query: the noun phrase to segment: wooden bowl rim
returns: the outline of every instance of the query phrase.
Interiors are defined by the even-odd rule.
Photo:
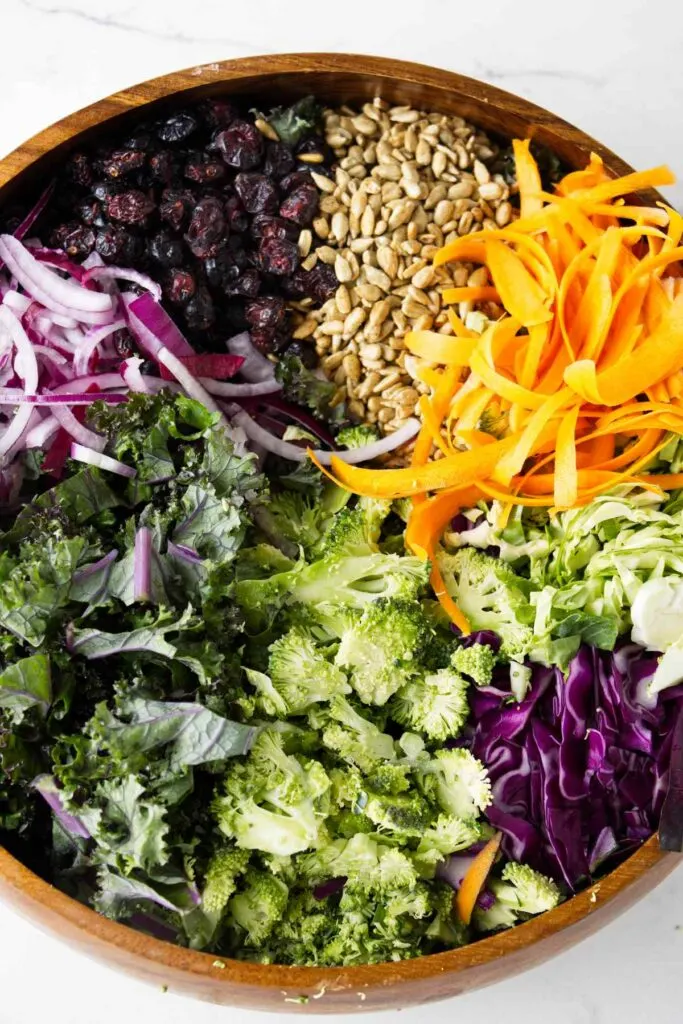
[[[517,927],[454,950],[404,961],[342,968],[267,965],[233,960],[177,946],[103,917],[42,879],[0,846],[0,879],[27,911],[44,907],[103,946],[121,950],[151,963],[215,982],[281,992],[330,992],[436,978],[484,965],[529,948],[571,927],[603,907],[672,855],[661,852],[655,835],[614,870],[555,909]],[[421,64],[373,56],[316,52],[260,55],[195,66],[138,83],[95,102],[46,127],[0,160],[0,186],[2,190],[50,151],[117,116],[178,94],[252,77],[334,72],[399,81],[443,91],[451,88],[478,104],[504,107],[513,100],[516,113],[528,122],[571,136],[580,147],[599,154],[613,173],[626,174],[633,169],[613,152],[566,121],[526,99],[470,77]]]

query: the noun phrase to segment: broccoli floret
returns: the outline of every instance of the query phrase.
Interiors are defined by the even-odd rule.
[[[491,931],[510,927],[532,916],[549,910],[558,905],[562,898],[561,891],[555,882],[524,864],[509,862],[504,868],[500,879],[492,879],[489,883],[489,887],[495,899],[493,906],[487,910],[476,908],[473,919],[475,928],[480,931]]]
[[[345,808],[353,808],[357,806],[360,795],[364,792],[365,783],[363,775],[354,765],[348,765],[343,768],[337,767],[330,769],[329,776],[331,785],[330,792],[331,805]]]
[[[492,630],[502,638],[502,651],[507,657],[521,661],[534,645],[533,622],[536,614],[527,597],[528,582],[517,576],[507,564],[472,547],[463,547],[452,553],[440,552],[438,562],[447,590],[474,630]]]
[[[269,674],[274,687],[283,699],[287,714],[294,715],[303,714],[312,704],[327,701],[336,694],[349,694],[351,689],[342,670],[328,661],[323,650],[316,645],[310,633],[300,627],[294,627],[270,645]]]
[[[272,544],[284,550],[285,554],[295,558],[299,546],[307,553],[312,552],[323,537],[333,517],[322,502],[299,492],[284,490],[270,494],[260,503],[252,508],[252,514],[257,525]]]
[[[491,787],[486,768],[466,749],[457,748],[437,751],[433,759],[427,762],[421,762],[415,766],[415,773],[426,796],[439,806],[448,814],[465,819],[474,818],[492,803]]]
[[[380,762],[396,760],[394,742],[391,737],[385,734],[372,722],[358,713],[344,697],[338,696],[333,698],[326,710],[326,719],[322,723],[322,743],[345,761],[357,766],[362,772],[371,772]]]
[[[320,961],[321,951],[333,938],[337,931],[338,925],[335,907],[327,900],[317,900],[311,889],[293,894],[290,898],[281,921],[276,930],[276,935],[271,936],[271,943],[275,942],[276,951],[272,962],[300,965],[317,965]]]
[[[368,424],[360,424],[343,428],[336,434],[336,442],[340,445],[348,449],[355,449],[367,446],[379,439],[379,433],[376,428]]]
[[[469,713],[467,695],[468,681],[451,669],[444,669],[413,680],[404,685],[392,699],[390,709],[391,717],[400,724],[425,735],[432,740],[441,742],[459,735]]]
[[[453,911],[453,889],[446,884],[434,881],[431,886],[432,898],[435,914],[426,932],[426,937],[448,948],[465,945],[468,941],[467,927],[461,923]]]
[[[337,840],[299,858],[299,866],[305,877],[314,885],[330,879],[344,877],[353,885],[366,891],[385,895],[398,888],[414,887],[418,876],[412,861],[408,855],[392,847],[381,844],[376,836],[358,832],[347,840]]]
[[[339,904],[339,918],[336,932],[330,942],[321,952],[320,964],[351,966],[362,963],[380,963],[419,955],[422,938],[427,926],[424,916],[428,911],[428,900],[424,894],[409,890],[404,893],[399,891],[389,899],[382,897],[369,898],[367,892],[349,884],[344,887]],[[411,909],[417,916],[411,916]]]
[[[221,914],[237,887],[237,879],[246,871],[251,853],[247,850],[227,847],[218,850],[214,853],[206,869],[204,885],[202,896],[202,907],[208,914]]]
[[[393,841],[401,844],[406,843],[412,838],[419,838],[424,832],[432,817],[432,811],[426,800],[417,791],[396,793],[376,792],[368,787],[366,801],[361,804],[363,812],[374,824],[381,833],[389,833]]]
[[[281,920],[288,899],[289,891],[285,883],[268,871],[264,872],[252,869],[246,874],[245,888],[231,899],[228,908],[230,924],[236,925],[245,930],[249,944],[257,947],[261,946]]]
[[[330,786],[330,781],[321,763],[285,753],[283,734],[268,727],[259,734],[248,756],[241,762],[230,766],[225,779],[225,795],[214,800],[214,810],[220,830],[235,841],[239,847],[282,856],[294,854],[315,845],[318,840],[322,819],[321,803]]]
[[[425,877],[432,877],[437,865],[450,854],[467,849],[481,838],[481,828],[474,818],[465,819],[449,814],[441,814],[432,827],[423,831],[414,859]]]
[[[391,501],[361,497],[353,507],[346,506],[335,517],[321,550],[322,557],[335,556],[355,557],[373,554],[379,551],[378,544],[383,523],[391,510]]]
[[[497,660],[495,651],[488,645],[476,643],[469,647],[460,647],[452,654],[451,661],[452,666],[459,672],[469,677],[479,686],[487,686],[491,684],[494,668]]]
[[[417,603],[405,601],[380,601],[367,608],[357,623],[342,636],[335,662],[351,672],[351,685],[364,703],[382,706],[404,684],[413,677],[417,669],[419,655],[430,641],[433,631]]]

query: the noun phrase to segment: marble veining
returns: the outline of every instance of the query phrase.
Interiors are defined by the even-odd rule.
[[[302,50],[361,51],[431,63],[495,82],[548,108],[581,127],[639,168],[667,161],[683,178],[683,5],[663,0],[579,0],[559,6],[540,0],[492,0],[479,4],[462,0],[345,0],[341,6],[322,0],[156,0],[6,0],[2,6],[4,47],[0,70],[3,115],[0,121],[0,152],[5,153],[54,120],[113,91],[155,75],[241,55]],[[495,1019],[505,1024],[639,1024],[651,1018],[659,1024],[679,1024],[681,1013],[680,967],[683,957],[683,871],[678,871],[636,908],[586,942],[544,966],[499,986],[428,1009],[432,1022]],[[273,1017],[196,1004],[124,978],[73,953],[3,908],[0,917],[0,1024],[31,1024],[49,1017],[53,1024],[116,1024],[125,1018],[156,1024],[223,1024],[228,1018],[236,1024],[271,1024]],[[401,1013],[404,1024],[419,1024],[426,1010],[418,1008]],[[668,190],[670,201],[683,208],[683,187]]]

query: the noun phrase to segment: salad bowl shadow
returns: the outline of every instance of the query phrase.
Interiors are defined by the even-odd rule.
[[[553,910],[514,929],[449,952],[402,962],[344,968],[287,967],[226,960],[173,945],[104,918],[53,887],[0,847],[0,897],[33,922],[85,954],[164,988],[218,1004],[282,1012],[346,1013],[402,1008],[454,996],[499,981],[539,964],[601,928],[662,881],[679,864],[676,855],[661,852],[655,836],[601,880]],[[311,93],[328,103],[364,102],[378,95],[394,104],[407,104],[463,116],[488,131],[503,136],[531,137],[552,149],[568,166],[583,166],[592,151],[600,154],[609,173],[622,176],[632,169],[603,146],[549,112],[502,90],[449,72],[387,59],[337,54],[308,54],[255,57],[196,67],[147,82],[108,97],[52,125],[0,161],[0,204],[34,197],[71,149],[105,135],[114,125],[182,101],[222,95],[281,102]]]

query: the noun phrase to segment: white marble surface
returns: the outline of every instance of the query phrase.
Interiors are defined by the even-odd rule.
[[[422,61],[489,80],[532,99],[590,132],[638,168],[667,161],[683,179],[683,6],[671,0],[577,0],[559,6],[547,0],[345,0],[341,5],[329,0],[99,0],[3,0],[2,11],[3,48],[0,63],[0,150],[3,154],[52,121],[121,87],[182,67],[241,55],[302,50],[359,51]],[[683,959],[683,874],[681,870],[636,908],[596,936],[551,963],[510,982],[430,1009],[431,1021],[494,1018],[508,1024],[531,1024],[550,1018],[557,1024],[639,1024],[649,1018],[662,1024],[681,1021],[681,963]],[[2,908],[0,912],[0,1024],[33,1024],[49,1017],[53,1024],[113,1024],[125,1019],[153,1024],[212,1024],[224,1019],[253,1024],[268,1017],[195,1004],[123,978],[72,953]],[[424,1018],[425,1009],[403,1011],[405,1024]],[[683,207],[683,186],[669,191],[672,201]]]

